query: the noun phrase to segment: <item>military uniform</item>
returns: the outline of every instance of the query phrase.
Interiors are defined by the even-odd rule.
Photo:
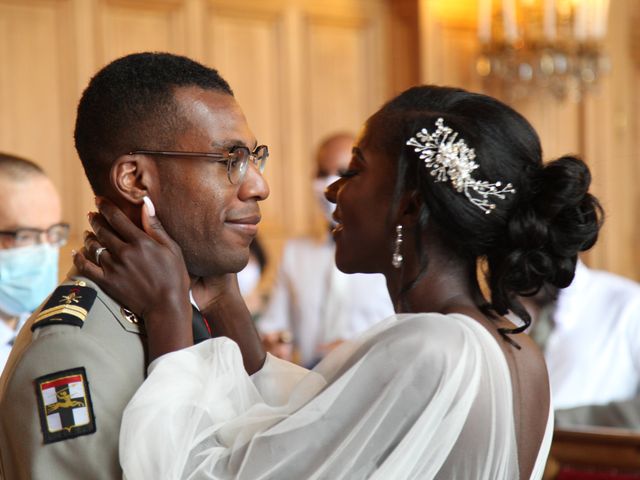
[[[146,356],[142,326],[135,317],[101,291],[95,284],[84,278],[72,277],[57,288],[46,303],[30,318],[20,332],[0,382],[0,477],[9,480],[32,479],[113,479],[122,477],[118,459],[118,441],[122,411],[145,378]]]

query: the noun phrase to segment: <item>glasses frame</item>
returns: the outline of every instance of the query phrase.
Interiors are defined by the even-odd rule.
[[[213,161],[217,163],[225,163],[227,167],[227,178],[232,185],[241,184],[244,179],[249,161],[254,164],[261,174],[264,172],[266,162],[269,156],[269,150],[267,145],[258,145],[252,152],[248,147],[241,145],[231,147],[227,152],[200,152],[178,151],[137,150],[130,151],[127,155],[134,155],[139,154],[153,156],[180,157],[205,158],[215,159]],[[232,179],[233,165],[231,160],[234,160],[235,153],[239,151],[247,151],[246,161],[239,166],[239,178],[235,183]],[[261,158],[255,153],[264,148],[265,153]]]
[[[62,222],[51,225],[48,229],[43,229],[28,227],[18,228],[14,230],[0,230],[0,236],[8,236],[13,238],[16,243],[17,238],[21,232],[32,232],[38,235],[38,240],[34,244],[22,245],[15,245],[16,247],[25,246],[38,245],[44,243],[42,240],[42,235],[46,233],[47,239],[46,243],[59,247],[64,246],[68,241],[70,229],[70,224],[66,222]],[[57,228],[63,228],[66,232],[66,236],[61,242],[49,242],[49,236],[51,231]]]

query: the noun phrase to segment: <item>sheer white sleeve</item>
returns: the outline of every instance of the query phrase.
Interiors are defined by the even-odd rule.
[[[420,314],[394,317],[380,324],[358,341],[345,344],[333,352],[311,372],[270,356],[262,370],[250,378],[244,371],[239,348],[230,339],[215,339],[162,357],[153,364],[149,376],[125,410],[120,440],[120,459],[127,479],[259,479],[370,478],[383,479],[428,478],[518,479],[518,470],[510,378],[506,362],[494,339],[477,323],[461,315]]]

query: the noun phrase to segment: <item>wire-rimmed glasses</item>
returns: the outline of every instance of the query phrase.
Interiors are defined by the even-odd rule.
[[[67,223],[58,223],[51,226],[47,229],[42,229],[26,227],[13,230],[0,230],[0,244],[7,248],[16,248],[37,245],[45,242],[53,246],[60,247],[67,243],[69,236],[70,225]]]
[[[226,152],[215,153],[213,152],[189,152],[167,151],[143,150],[136,150],[129,152],[129,155],[140,154],[154,156],[179,157],[203,157],[212,159],[216,162],[225,163],[227,167],[227,176],[230,183],[235,185],[241,183],[245,176],[249,162],[250,160],[261,173],[263,173],[269,153],[267,145],[259,145],[252,152],[249,148],[239,145],[231,148]]]

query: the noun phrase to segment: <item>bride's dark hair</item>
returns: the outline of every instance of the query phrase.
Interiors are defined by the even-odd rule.
[[[406,191],[418,191],[423,201],[419,221],[422,230],[433,222],[449,246],[466,261],[469,275],[476,290],[477,304],[488,316],[503,315],[511,311],[524,320],[523,326],[500,333],[518,333],[530,325],[530,317],[516,297],[536,294],[545,283],[561,288],[568,286],[573,279],[578,253],[591,247],[596,241],[603,217],[602,209],[597,199],[588,192],[591,176],[587,165],[578,158],[568,155],[544,164],[538,136],[527,120],[510,107],[489,96],[446,87],[420,86],[409,89],[387,103],[367,122],[368,140],[384,151],[389,158],[397,159],[398,178],[396,188],[396,199]],[[489,214],[470,202],[464,194],[456,191],[449,182],[437,182],[413,148],[406,145],[407,140],[423,128],[433,133],[438,118],[455,131],[476,154],[475,162],[480,166],[472,173],[473,179],[513,184],[516,193],[506,194],[504,199],[491,199],[496,206]],[[479,260],[484,262],[486,279],[490,292],[490,301],[484,300],[478,283],[477,268]],[[426,253],[417,244],[425,270],[428,264]]]

